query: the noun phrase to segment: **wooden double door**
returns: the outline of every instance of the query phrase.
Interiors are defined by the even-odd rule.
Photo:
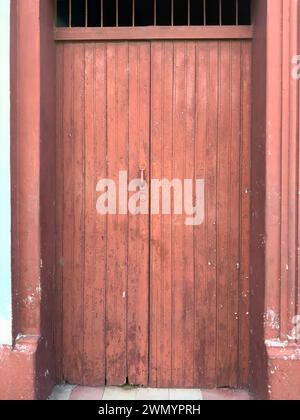
[[[57,44],[57,278],[56,334],[57,366],[61,379],[73,384],[98,385],[122,385],[126,383],[154,387],[189,387],[242,386],[248,383],[249,309],[250,112],[251,41],[243,40],[198,41],[62,42]],[[194,226],[185,225],[186,214],[130,214],[124,209],[106,217],[97,213],[96,206],[99,195],[95,188],[100,179],[113,179],[118,187],[119,171],[127,171],[129,180],[140,177],[141,168],[148,183],[152,179],[203,179],[205,183],[205,204],[204,223]]]

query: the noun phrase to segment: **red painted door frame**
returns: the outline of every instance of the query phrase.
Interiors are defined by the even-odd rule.
[[[291,56],[299,54],[299,0],[256,0],[254,6],[253,98],[252,189],[253,216],[251,234],[251,283],[252,287],[250,379],[251,389],[258,398],[281,399],[299,398],[300,384],[300,343],[289,338],[294,316],[299,309],[299,287],[297,266],[297,247],[299,227],[297,214],[299,210],[298,195],[299,159],[298,154],[299,112],[297,100],[298,84],[289,77]],[[54,141],[55,107],[52,87],[55,82],[52,1],[38,0],[12,0],[12,153],[13,213],[13,286],[14,348],[0,348],[2,362],[0,369],[0,391],[1,398],[27,399],[46,398],[55,380],[53,356],[51,352],[52,330],[55,314],[51,313],[55,264],[54,255],[54,225],[46,217],[47,211],[53,202],[54,194],[51,175],[55,159]]]

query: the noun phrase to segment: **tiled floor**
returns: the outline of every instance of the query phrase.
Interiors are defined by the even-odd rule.
[[[114,400],[120,401],[131,400],[143,400],[147,401],[156,400],[169,400],[173,401],[178,400],[250,400],[251,398],[247,391],[239,390],[222,389],[214,390],[186,389],[151,389],[132,387],[128,386],[122,387],[117,387],[95,388],[76,386],[63,385],[55,387],[49,400],[101,400],[105,401]]]

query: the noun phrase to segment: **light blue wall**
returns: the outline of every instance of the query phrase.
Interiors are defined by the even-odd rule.
[[[12,337],[11,330],[12,318],[11,295],[11,225],[10,180],[10,0],[0,0],[0,148],[0,244],[0,345],[6,344],[7,345],[11,344]]]

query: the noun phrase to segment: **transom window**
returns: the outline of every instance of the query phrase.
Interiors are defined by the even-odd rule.
[[[56,27],[120,27],[163,26],[199,26],[218,25],[222,26],[229,25],[251,25],[251,0],[56,0]]]

